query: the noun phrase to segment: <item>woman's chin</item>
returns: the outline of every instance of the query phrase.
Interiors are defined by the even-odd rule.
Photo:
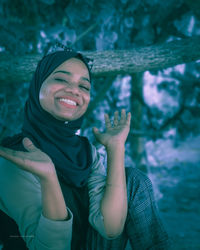
[[[56,114],[58,115],[53,115],[55,119],[56,117],[57,120],[64,121],[73,121],[78,119],[83,115],[68,115],[70,114],[63,115],[65,114],[60,115]]]

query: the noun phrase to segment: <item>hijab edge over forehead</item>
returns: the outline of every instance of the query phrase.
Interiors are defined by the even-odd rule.
[[[38,66],[42,67],[39,64],[41,63],[46,65],[45,70],[41,79],[41,83],[42,82],[58,67],[63,63],[66,61],[71,59],[72,58],[76,58],[83,62],[85,65],[87,69],[89,74],[90,80],[91,82],[91,72],[87,63],[84,57],[81,53],[74,51],[67,52],[63,51],[58,51],[47,55],[42,58],[38,65]],[[37,72],[37,69],[36,70]]]

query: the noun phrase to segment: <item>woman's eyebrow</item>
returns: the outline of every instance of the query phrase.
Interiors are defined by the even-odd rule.
[[[71,73],[67,71],[60,70],[53,73],[54,74],[59,73],[63,73],[69,75],[71,75]]]
[[[53,73],[54,74],[59,73],[63,73],[68,75],[72,75],[71,72],[66,71],[62,70],[60,70]],[[89,82],[90,84],[90,80],[86,77],[81,77],[81,79]]]

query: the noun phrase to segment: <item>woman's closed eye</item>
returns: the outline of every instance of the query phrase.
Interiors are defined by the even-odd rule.
[[[68,83],[69,82],[65,79],[61,78],[55,78],[53,79],[60,82],[64,82]]]
[[[90,87],[85,85],[79,85],[80,88],[88,92],[90,91]]]
[[[83,83],[80,83],[79,86],[79,88],[87,92],[90,92],[90,86],[87,85]],[[53,79],[57,81],[58,81],[58,82],[70,84],[70,82],[69,81],[65,79],[60,77],[57,77]]]

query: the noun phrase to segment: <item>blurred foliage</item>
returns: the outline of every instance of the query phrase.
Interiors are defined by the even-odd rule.
[[[173,1],[151,0],[112,0],[108,1],[104,0],[97,1],[91,0],[74,0],[70,1],[54,0],[0,0],[0,27],[1,31],[0,42],[0,51],[7,51],[17,56],[27,53],[44,53],[57,41],[66,44],[71,44],[76,50],[98,50],[121,49],[130,49],[134,47],[166,42],[171,40],[200,34],[200,4],[194,5],[186,0]],[[153,139],[166,135],[165,131],[176,128],[176,136],[181,137],[199,133],[199,127],[200,119],[199,114],[200,104],[199,62],[183,65],[184,70],[177,67],[161,71],[149,72],[149,76],[155,77],[152,83],[156,88],[158,94],[163,93],[159,104],[153,101],[153,95],[150,100],[145,98],[145,93],[139,93],[133,84],[133,76],[117,76],[111,79],[104,77],[94,79],[93,90],[93,103],[95,103],[95,97],[101,94],[97,104],[93,105],[95,109],[91,111],[85,124],[85,133],[92,138],[91,131],[87,128],[91,126],[103,126],[103,112],[113,113],[115,109],[125,108],[133,112],[132,127],[134,131],[134,116],[135,110],[131,110],[131,101],[134,97],[142,108],[141,128],[142,132],[138,131],[135,135]],[[21,89],[15,89],[15,82],[9,87],[0,89],[0,137],[19,131],[23,115],[23,108],[27,93],[28,83],[21,83]],[[144,86],[151,80],[147,77],[143,77]],[[104,94],[105,84],[109,84],[109,89]]]

